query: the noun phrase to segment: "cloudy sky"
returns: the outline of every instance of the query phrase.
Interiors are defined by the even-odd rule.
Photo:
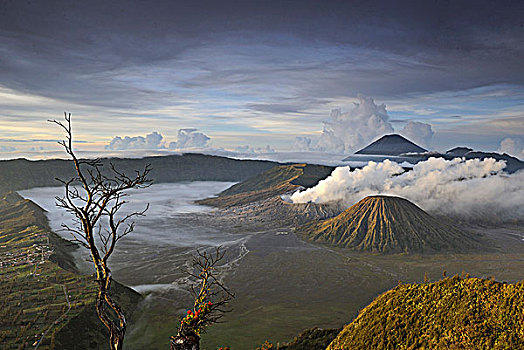
[[[257,152],[306,150],[349,153],[385,133],[400,132],[430,149],[444,150],[460,144],[483,150],[502,150],[521,156],[524,141],[524,1],[249,1],[39,1],[1,0],[0,5],[0,158],[57,150],[56,140],[61,137],[60,131],[45,120],[60,118],[64,111],[72,112],[78,149],[103,152],[121,150],[210,148]]]

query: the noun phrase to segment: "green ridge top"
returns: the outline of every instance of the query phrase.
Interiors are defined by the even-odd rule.
[[[461,278],[457,276],[432,283],[400,285],[376,298],[372,303],[362,310],[356,319],[344,328],[326,350],[343,350],[428,349],[484,349],[488,350],[503,349],[524,349],[524,283],[509,284],[475,278]]]

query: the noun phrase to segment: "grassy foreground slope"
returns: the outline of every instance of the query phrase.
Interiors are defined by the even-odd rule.
[[[329,345],[328,350],[345,349],[524,349],[524,283],[507,284],[484,279],[472,278],[461,278],[456,276],[432,283],[400,285],[376,298],[371,304],[364,308],[353,322],[346,326],[333,342]]]
[[[98,320],[94,307],[96,288],[92,276],[84,276],[74,272],[74,264],[68,253],[74,247],[49,230],[43,210],[32,202],[24,199],[13,192],[0,195],[0,303],[0,343],[3,349],[23,349],[36,346],[41,339],[38,349],[97,349],[106,347],[106,331]],[[124,309],[132,310],[141,297],[131,290],[115,283],[114,292],[121,301]]]

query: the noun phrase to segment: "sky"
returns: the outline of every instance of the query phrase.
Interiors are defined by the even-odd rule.
[[[479,150],[507,152],[524,159],[524,1],[249,1],[40,1],[0,0],[0,159],[22,156],[36,158],[59,154],[58,140],[63,137],[61,131],[46,120],[63,118],[63,111],[72,112],[76,150],[101,154],[117,153],[142,154],[146,151],[217,150],[245,153],[304,152],[350,154],[384,134],[398,132],[428,149],[443,151],[456,146],[468,146]]]

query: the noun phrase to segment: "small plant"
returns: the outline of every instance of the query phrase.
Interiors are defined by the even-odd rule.
[[[196,279],[196,283],[190,287],[194,299],[193,308],[187,311],[186,316],[181,320],[177,335],[171,337],[171,350],[199,350],[200,337],[205,331],[208,326],[220,322],[220,320],[228,310],[226,308],[229,302],[234,296],[223,284],[217,277],[216,269],[224,257],[224,253],[220,251],[220,247],[217,247],[214,253],[201,252],[197,249],[197,255],[193,261],[193,266],[198,273],[189,273],[192,277]],[[229,349],[226,346],[224,350]]]

